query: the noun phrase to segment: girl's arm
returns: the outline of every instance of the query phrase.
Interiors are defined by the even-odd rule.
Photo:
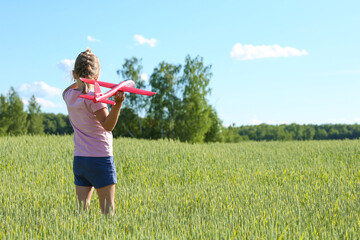
[[[74,88],[72,89],[77,89],[78,87],[76,82],[74,83],[68,87],[64,90],[62,95],[64,98],[65,91],[66,93],[69,89]]]
[[[110,131],[112,131],[115,127],[118,120],[119,115],[123,102],[125,99],[125,93],[123,92],[119,92],[114,95],[114,99],[116,103],[111,109],[110,113],[109,113],[107,108],[104,108],[97,111],[95,113],[97,119],[101,124],[105,130]]]

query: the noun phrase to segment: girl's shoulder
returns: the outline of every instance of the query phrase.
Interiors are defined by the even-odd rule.
[[[64,90],[62,95],[65,101],[65,95],[71,92],[73,92],[71,91],[77,88],[77,87],[76,83],[74,83],[68,87]]]
[[[83,94],[82,92],[76,89],[68,89],[68,90],[64,92],[63,97],[66,104],[75,107],[82,107],[86,104],[86,108],[93,113],[103,108],[107,108],[107,104],[106,103],[98,102],[94,102],[94,101],[82,98],[79,98],[79,96]],[[94,96],[94,92],[92,91],[90,91],[86,94],[89,95]]]
[[[66,89],[65,89],[62,95],[64,100],[66,101],[67,99],[68,98],[72,95],[74,94],[75,90],[76,89],[70,88]]]
[[[65,102],[70,101],[72,100],[70,99],[76,99],[81,95],[81,91],[71,88],[72,89],[65,90],[63,93],[63,98]]]

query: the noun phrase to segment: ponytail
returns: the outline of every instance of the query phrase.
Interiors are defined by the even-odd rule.
[[[83,94],[87,94],[89,90],[90,86],[89,84],[82,81],[81,82],[79,78],[81,78],[96,79],[98,76],[100,72],[100,64],[98,59],[96,55],[92,53],[91,54],[91,49],[88,48],[86,51],[80,53],[75,61],[74,70],[75,73],[78,78],[77,80],[77,84],[79,89]]]

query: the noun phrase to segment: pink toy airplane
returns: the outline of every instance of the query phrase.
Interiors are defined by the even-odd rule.
[[[126,80],[118,84],[111,83],[92,80],[93,79],[80,78],[81,81],[91,84],[94,84],[94,89],[95,91],[94,96],[88,95],[80,95],[79,97],[87,99],[92,100],[96,103],[97,102],[101,102],[113,105],[115,105],[115,102],[108,99],[106,99],[114,95],[119,91],[127,92],[144,95],[151,96],[156,94],[157,93],[141,89],[134,88],[135,82],[131,80]],[[101,91],[100,86],[112,89],[102,95]]]

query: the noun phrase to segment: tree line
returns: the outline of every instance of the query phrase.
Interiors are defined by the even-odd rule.
[[[301,125],[293,123],[294,124],[271,125],[263,124],[252,126],[239,126],[241,127],[231,126],[223,130],[224,141],[227,142],[254,141],[280,141],[303,140],[328,140],[351,139],[360,139],[360,125],[356,124],[321,124],[323,125],[305,124]]]
[[[203,142],[236,142],[252,140],[254,141],[293,140],[352,139],[360,137],[360,125],[331,124],[321,125],[300,125],[296,124],[284,125],[269,125],[263,124],[255,126],[234,126],[224,127],[215,110],[208,102],[207,98],[211,92],[209,85],[212,75],[210,66],[205,65],[202,58],[198,56],[194,58],[187,56],[183,65],[177,64],[172,64],[162,61],[154,69],[147,83],[141,77],[143,67],[140,59],[134,58],[126,59],[121,68],[117,71],[117,75],[124,80],[131,79],[135,82],[137,88],[148,88],[158,93],[151,97],[133,94],[127,94],[124,106],[121,111],[118,123],[113,131],[114,137],[127,137],[149,139],[171,139],[194,143]],[[27,109],[24,111],[24,104],[12,86],[6,97],[0,94],[0,135],[47,134],[72,134],[73,132],[68,116],[63,114],[43,113],[34,95],[30,98]]]
[[[50,113],[42,113],[40,105],[37,103],[34,94],[29,100],[27,109],[24,111],[24,104],[18,94],[12,86],[7,95],[8,96],[0,95],[0,136],[9,135],[15,136],[29,134],[29,135],[50,134],[64,135],[65,134],[72,134],[73,130],[67,115]]]

